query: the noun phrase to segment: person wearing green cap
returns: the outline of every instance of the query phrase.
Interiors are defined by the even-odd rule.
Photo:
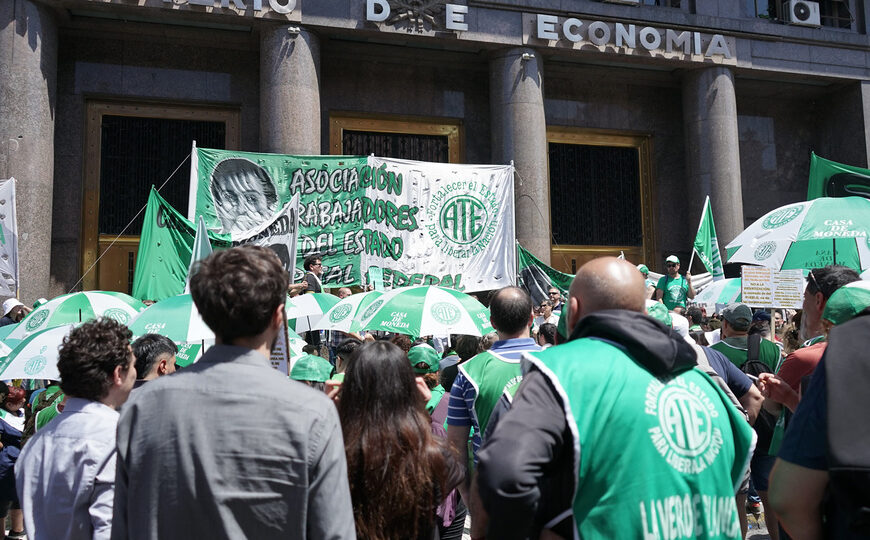
[[[318,390],[324,391],[324,382],[329,380],[332,373],[332,366],[329,361],[319,356],[310,354],[306,354],[295,361],[291,370],[290,378],[294,380],[302,382]]]
[[[870,283],[858,281],[843,286],[831,294],[822,313],[822,319],[828,327],[828,344],[797,407],[785,435],[771,478],[769,496],[783,526],[788,533],[797,538],[835,538],[840,539],[867,538],[870,533],[862,513],[868,505],[865,494],[859,492],[867,483],[866,466],[870,439],[867,435],[865,413],[870,404],[867,391],[870,379],[866,356],[870,341]],[[762,391],[771,394],[786,387],[771,377],[760,378]]]
[[[650,279],[649,278],[649,270],[646,265],[641,263],[637,265],[637,269],[643,276],[647,294],[646,299],[652,299],[656,289],[656,282]]]
[[[440,357],[433,347],[425,343],[412,346],[407,353],[408,358],[416,374],[422,376],[432,394],[426,405],[426,409],[430,416],[440,402],[445,393],[445,389],[440,385],[438,372],[439,372]]]
[[[692,278],[691,273],[687,271],[685,277],[679,275],[680,261],[675,255],[670,255],[666,260],[667,274],[661,277],[656,285],[655,299],[662,301],[671,312],[677,307],[685,308],[687,299],[693,299],[695,296],[695,291],[692,285]]]

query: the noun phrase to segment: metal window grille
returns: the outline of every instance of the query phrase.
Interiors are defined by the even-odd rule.
[[[198,146],[221,149],[225,147],[226,126],[224,122],[183,120],[103,115],[101,127],[100,194],[99,215],[99,233],[111,235],[120,233],[141,207],[145,205],[152,185],[159,187],[191,150],[191,141],[196,140]],[[183,166],[161,191],[161,195],[174,207],[184,213],[188,204],[189,182],[189,168]],[[141,231],[143,215],[125,231],[126,235],[138,235]]]
[[[342,150],[345,155],[366,155],[373,154],[383,157],[445,163],[449,162],[449,145],[448,136],[375,132],[347,130],[342,131]]]
[[[639,160],[638,148],[549,143],[551,219],[553,236],[556,244],[567,245],[643,246],[643,240]]]

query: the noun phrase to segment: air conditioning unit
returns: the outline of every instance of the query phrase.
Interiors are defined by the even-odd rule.
[[[609,3],[619,4],[630,5],[636,5],[634,6],[640,5],[640,0],[603,0],[604,2]]]
[[[821,27],[820,8],[818,2],[806,0],[789,0],[783,4],[785,19],[787,23],[794,25],[817,27]]]

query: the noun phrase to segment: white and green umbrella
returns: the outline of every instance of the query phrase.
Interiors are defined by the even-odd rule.
[[[323,293],[307,293],[309,294],[299,295],[289,299],[287,303],[287,315],[288,319],[296,319],[306,317],[314,318],[321,316],[331,308],[339,301],[338,297],[331,294]]]
[[[183,294],[159,301],[142,312],[128,325],[135,339],[151,332],[166,336],[178,345],[179,351],[177,358],[179,365],[186,366],[196,361],[215,341],[215,335],[203,320],[190,294]],[[291,330],[289,334],[291,351],[301,353],[301,349],[306,343]]]
[[[359,318],[371,303],[383,295],[383,292],[377,291],[368,291],[370,292],[357,293],[340,300],[321,317],[319,322],[314,325],[314,329],[335,330],[345,332],[357,332],[362,329]]]
[[[395,332],[415,336],[429,335],[442,336],[453,334],[483,335],[493,331],[489,318],[489,311],[474,298],[456,290],[435,286],[413,286],[391,290],[370,304],[359,318],[363,329]]]
[[[870,268],[862,273],[861,272],[860,276],[862,280],[870,280]]]
[[[809,269],[834,264],[844,265],[860,271],[870,267],[870,200],[860,197],[844,197],[840,198],[821,198],[788,205],[770,212],[751,225],[726,246],[728,262],[743,262],[776,269]]]
[[[207,340],[214,341],[215,336],[202,319],[194,303],[190,294],[181,294],[155,303],[143,311],[128,325],[135,338],[150,333],[159,334],[167,337],[177,344],[202,342]]]
[[[122,324],[127,324],[146,307],[142,302],[126,294],[109,291],[86,291],[59,296],[38,307],[25,317],[9,335],[8,338],[21,340],[38,331],[67,324],[75,324],[88,321],[100,317],[112,318]]]
[[[66,324],[33,333],[21,341],[0,363],[0,379],[51,379],[56,380],[60,378],[59,372],[57,368],[58,352],[63,340],[77,324]]]
[[[741,288],[742,278],[729,278],[710,282],[703,290],[698,292],[694,299],[690,300],[690,302],[703,305],[710,311],[718,311],[717,304],[720,306],[741,301],[742,293]]]

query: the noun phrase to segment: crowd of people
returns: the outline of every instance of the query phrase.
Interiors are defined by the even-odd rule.
[[[860,538],[868,532],[861,458],[867,443],[859,413],[849,406],[870,375],[856,360],[870,341],[870,295],[857,294],[857,273],[839,265],[809,272],[802,311],[769,313],[736,303],[713,315],[692,304],[691,275],[680,275],[677,257],[666,258],[667,274],[652,284],[647,267],[605,256],[580,267],[565,297],[554,287],[537,306],[523,288],[505,287],[486,296],[495,334],[484,336],[328,335],[311,332],[306,354],[295,360],[289,377],[272,368],[268,357],[284,324],[287,293],[322,292],[319,257],[305,259],[305,283],[292,287],[279,259],[268,248],[242,247],[216,252],[198,264],[190,281],[191,296],[217,341],[194,365],[176,370],[176,344],[153,333],[132,341],[128,328],[106,317],[79,326],[63,341],[58,363],[61,379],[28,396],[20,387],[0,385],[0,510],[9,513],[9,537],[55,540],[92,538],[169,539],[176,538],[461,539],[469,521],[471,539],[580,538],[744,538],[747,531],[746,513],[763,506],[770,538]],[[17,317],[22,307],[9,303],[4,314]]]

